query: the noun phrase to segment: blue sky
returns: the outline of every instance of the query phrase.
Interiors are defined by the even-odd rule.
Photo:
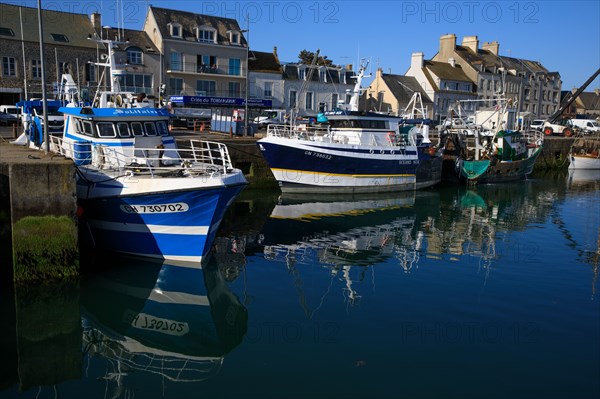
[[[120,19],[126,28],[141,29],[149,5],[237,19],[242,29],[250,29],[249,41],[251,48],[258,51],[271,51],[276,45],[281,62],[296,61],[300,50],[320,51],[336,64],[357,64],[360,57],[369,60],[373,71],[378,67],[389,73],[404,74],[409,67],[411,54],[419,51],[424,53],[426,59],[432,58],[438,50],[440,35],[456,33],[458,45],[464,36],[478,35],[480,43],[498,41],[501,55],[539,61],[551,71],[557,71],[561,74],[564,89],[570,89],[584,83],[590,75],[600,67],[600,0],[570,1],[496,1],[476,0],[454,1],[346,1],[286,0],[246,1],[84,0],[42,1],[42,8],[88,14],[96,10],[101,11],[104,25],[118,26]],[[26,6],[37,7],[36,0],[6,1]],[[588,87],[587,92],[600,87],[600,77]]]

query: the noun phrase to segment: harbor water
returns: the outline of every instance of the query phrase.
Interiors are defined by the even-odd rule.
[[[472,187],[443,186],[416,192],[387,195],[328,197],[282,196],[278,190],[245,190],[228,211],[220,226],[210,263],[203,269],[112,255],[80,259],[86,272],[77,283],[3,290],[2,369],[1,398],[384,398],[395,397],[418,398],[600,398],[600,172],[582,172],[575,175],[532,178],[522,182]]]

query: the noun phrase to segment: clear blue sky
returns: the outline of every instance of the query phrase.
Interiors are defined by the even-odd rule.
[[[279,0],[256,1],[90,0],[74,0],[54,1],[42,0],[42,8],[88,14],[97,9],[102,13],[104,25],[117,26],[122,19],[126,28],[141,29],[148,5],[237,19],[242,29],[250,28],[249,46],[256,51],[270,51],[277,45],[280,61],[296,61],[298,53],[304,49],[314,52],[318,49],[336,64],[357,64],[359,57],[368,59],[374,71],[379,66],[386,72],[404,74],[409,67],[411,53],[421,51],[428,60],[437,53],[440,35],[455,33],[459,45],[464,36],[477,35],[480,42],[499,41],[501,55],[539,61],[551,71],[557,71],[561,74],[564,89],[580,86],[600,65],[600,0],[566,1],[497,1],[475,0],[453,1],[321,1],[311,0],[291,1]],[[8,3],[37,7],[37,0],[8,1]],[[590,85],[586,92],[600,87],[600,77]]]

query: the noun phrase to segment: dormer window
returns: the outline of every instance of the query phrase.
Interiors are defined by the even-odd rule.
[[[63,34],[51,33],[51,35],[54,41],[58,42],[62,42],[66,43],[69,42],[69,41],[66,35]]]
[[[170,32],[172,37],[177,38],[182,38],[182,28],[180,24],[176,23],[170,23],[169,26]]]
[[[234,45],[240,45],[241,43],[241,35],[239,31],[228,31],[230,43]]]
[[[127,62],[130,64],[142,64],[143,62],[143,53],[141,49],[138,47],[132,46],[128,48],[127,47],[126,53],[127,51]]]
[[[14,37],[15,35],[13,30],[9,28],[1,27],[0,28],[0,35],[5,36],[10,36]]]
[[[199,27],[195,28],[196,36],[196,37],[199,42],[210,43],[216,43],[216,30],[213,28],[203,26],[205,27]]]
[[[326,75],[326,71],[325,69],[321,69],[319,72],[319,78],[320,82],[327,82]]]
[[[306,80],[306,70],[305,68],[301,68],[300,70],[299,68],[299,79],[302,80]]]

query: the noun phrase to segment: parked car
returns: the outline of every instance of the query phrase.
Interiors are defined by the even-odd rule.
[[[541,131],[544,124],[544,120],[540,119],[535,119],[537,120],[533,120],[530,125],[530,129],[534,130],[538,130]]]
[[[19,123],[19,118],[11,114],[7,113],[1,113],[0,111],[0,126],[11,126],[14,124],[18,125]]]

